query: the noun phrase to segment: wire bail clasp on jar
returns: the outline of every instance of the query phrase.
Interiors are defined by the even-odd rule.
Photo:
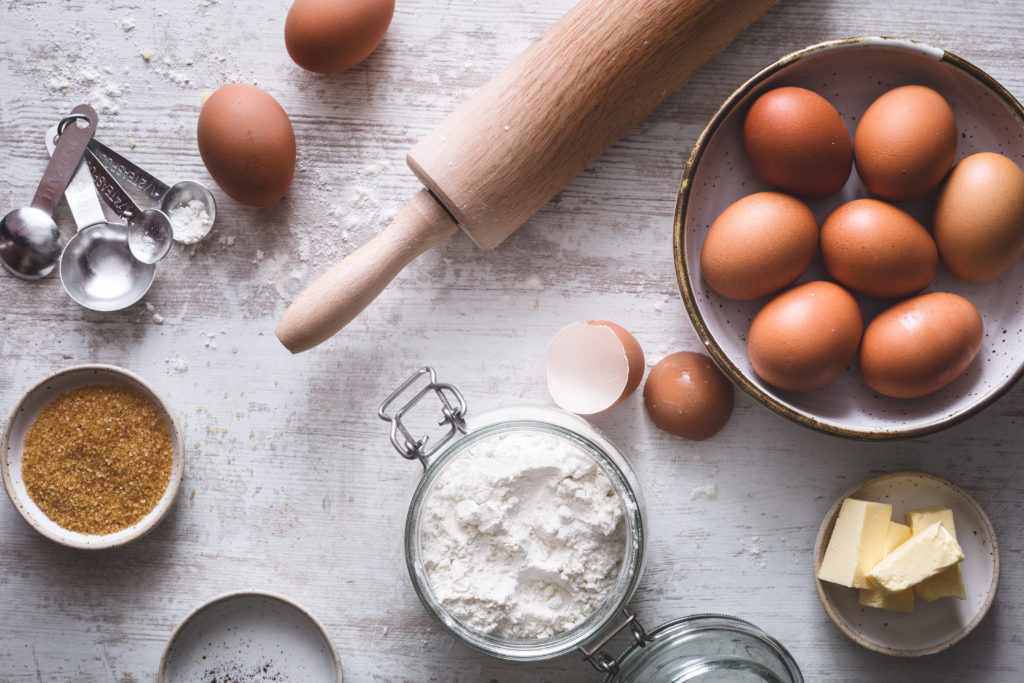
[[[467,430],[465,418],[468,408],[463,396],[453,385],[437,382],[436,374],[433,368],[425,367],[420,369],[402,383],[379,407],[378,416],[391,424],[390,439],[392,444],[402,457],[410,460],[418,459],[426,470],[429,458],[433,455],[458,434],[465,434]],[[421,400],[430,393],[434,393],[440,402],[442,417],[438,422],[439,426],[448,425],[450,429],[428,448],[429,434],[419,438],[414,437],[401,420]],[[391,416],[387,412],[388,408],[411,386],[424,375],[429,375],[429,382],[415,394]]]
[[[617,658],[603,651],[604,647],[625,628],[629,627],[634,646],[645,647],[649,639],[644,628],[637,619],[636,615],[623,608],[622,613],[627,619],[607,634],[589,650],[581,645],[578,649],[584,656],[584,661],[589,662],[594,668],[603,673],[614,674],[619,673],[622,657]]]

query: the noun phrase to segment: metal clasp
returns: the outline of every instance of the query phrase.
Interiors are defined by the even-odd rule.
[[[645,630],[633,614],[623,607],[622,612],[627,619],[606,635],[589,650],[581,646],[577,649],[584,655],[584,661],[589,662],[594,668],[603,673],[614,674],[619,672],[622,657],[628,652],[629,648],[617,658],[603,651],[604,647],[619,633],[626,627],[630,627],[634,646],[644,647],[649,640]]]
[[[466,432],[465,415],[467,411],[467,405],[461,393],[452,385],[437,382],[435,370],[430,367],[423,367],[402,383],[395,391],[391,393],[378,409],[378,416],[391,424],[390,437],[392,444],[402,457],[410,460],[418,459],[426,470],[428,459],[457,434]],[[414,437],[402,422],[402,418],[425,396],[431,392],[435,394],[441,404],[442,417],[438,422],[438,426],[449,425],[449,430],[431,446],[427,447],[430,437],[426,435],[418,439]],[[391,416],[386,410],[412,385],[424,375],[429,375],[429,382]]]

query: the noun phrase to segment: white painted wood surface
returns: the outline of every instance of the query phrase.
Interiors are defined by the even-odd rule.
[[[462,388],[475,412],[517,403],[546,404],[543,346],[561,325],[580,318],[610,318],[635,332],[652,363],[671,351],[699,347],[679,297],[672,268],[671,227],[675,193],[689,149],[717,104],[754,71],[792,50],[826,39],[867,34],[905,36],[946,48],[985,69],[1018,96],[1024,95],[1024,4],[1009,0],[968,7],[958,0],[867,1],[783,0],[494,252],[481,252],[462,234],[419,259],[345,332],[311,352],[292,358],[272,335],[281,313],[307,283],[387,223],[419,186],[404,164],[404,151],[572,6],[572,0],[401,0],[384,43],[367,62],[339,76],[312,76],[290,63],[281,35],[289,1],[188,0],[182,2],[14,0],[0,12],[0,147],[8,160],[0,201],[8,209],[26,204],[45,165],[43,132],[76,104],[89,101],[102,112],[98,136],[163,178],[209,180],[194,146],[202,93],[234,79],[255,83],[275,96],[293,120],[300,153],[295,183],[283,202],[263,210],[237,205],[218,191],[219,216],[213,235],[193,253],[174,248],[143,304],[105,315],[78,308],[53,276],[35,284],[0,276],[0,407],[5,415],[28,387],[52,371],[85,362],[114,363],[142,375],[167,397],[183,422],[189,448],[185,480],[176,509],[150,536],[122,550],[100,553],[73,552],[39,537],[6,502],[0,506],[0,681],[151,681],[167,638],[188,611],[219,593],[250,586],[284,593],[310,608],[328,626],[350,681],[600,681],[575,655],[538,665],[510,665],[479,655],[454,642],[426,617],[408,581],[401,548],[406,506],[420,468],[396,456],[374,411],[392,387],[425,363]],[[839,440],[795,426],[739,394],[733,420],[714,439],[694,444],[660,433],[648,422],[638,395],[594,422],[628,453],[645,487],[651,534],[647,571],[632,604],[647,626],[695,612],[725,612],[749,619],[781,639],[811,681],[1017,681],[1024,678],[1021,500],[1024,496],[1024,387],[1017,387],[980,415],[945,432],[912,441],[875,444]],[[821,518],[843,489],[878,472],[917,468],[948,478],[974,495],[994,522],[1002,548],[1002,580],[994,608],[974,634],[944,654],[913,661],[876,656],[847,641],[828,620],[813,591],[810,554]],[[62,205],[56,219],[70,235],[70,215]]]

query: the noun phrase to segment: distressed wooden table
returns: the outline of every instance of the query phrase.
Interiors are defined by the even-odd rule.
[[[113,363],[139,373],[166,396],[183,423],[188,445],[185,480],[174,511],[149,537],[117,551],[90,553],[68,550],[37,535],[6,502],[0,506],[0,681],[151,681],[174,626],[194,607],[223,592],[250,587],[281,592],[310,608],[329,628],[349,681],[599,681],[575,655],[542,664],[513,666],[474,653],[447,636],[424,614],[407,577],[401,548],[406,506],[420,469],[393,453],[375,407],[409,372],[427,363],[465,392],[473,412],[519,403],[547,404],[543,351],[550,336],[566,322],[586,318],[613,319],[635,332],[652,364],[669,352],[700,347],[678,294],[671,258],[671,214],[686,155],[715,107],[746,77],[787,52],[825,39],[877,33],[924,40],[971,60],[1019,96],[1024,94],[1023,4],[1008,0],[970,7],[956,0],[879,1],[783,0],[494,252],[479,252],[463,234],[418,259],[349,329],[313,351],[292,357],[272,334],[287,304],[326,267],[382,229],[419,185],[404,165],[404,151],[559,17],[573,0],[401,0],[383,45],[364,64],[337,76],[312,76],[290,62],[282,41],[288,0],[187,0],[180,2],[41,0],[5,3],[0,46],[0,144],[7,161],[0,201],[8,209],[26,204],[45,165],[44,130],[77,104],[88,101],[100,111],[99,137],[166,180],[191,177],[210,182],[196,149],[195,126],[204,94],[231,80],[255,83],[275,96],[292,118],[300,153],[295,181],[284,201],[265,209],[245,208],[216,191],[220,212],[214,233],[198,249],[173,248],[145,300],[122,312],[100,314],[80,308],[64,294],[56,276],[32,283],[0,276],[0,409],[7,413],[27,388],[52,371],[87,362]],[[1021,501],[1024,497],[1024,387],[1017,387],[980,415],[939,434],[904,442],[858,443],[821,435],[786,421],[739,393],[733,419],[714,439],[694,444],[655,430],[636,396],[593,422],[626,451],[643,482],[651,531],[648,566],[632,605],[648,626],[695,612],[725,612],[751,620],[783,641],[811,681],[1019,681],[1024,675]],[[1002,550],[1002,579],[993,609],[974,633],[948,652],[917,660],[892,659],[860,649],[835,629],[814,596],[810,555],[821,518],[845,488],[878,472],[919,468],[950,479],[974,495],[995,524]],[[61,205],[56,219],[70,235],[70,215]]]

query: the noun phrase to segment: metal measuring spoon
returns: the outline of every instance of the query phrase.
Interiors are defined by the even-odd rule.
[[[159,204],[160,208],[172,218],[172,225],[175,229],[174,239],[185,244],[192,244],[200,241],[210,232],[216,217],[216,204],[212,193],[203,184],[189,180],[184,180],[169,186],[146,171],[94,138],[88,145],[107,170],[122,182],[134,188],[153,201]],[[193,201],[199,201],[208,217],[204,231],[185,235],[174,221],[175,210],[186,207]]]
[[[84,159],[97,190],[106,203],[127,222],[129,246],[133,255],[142,262],[152,264],[162,259],[169,251],[173,238],[173,230],[169,217],[163,211],[156,209],[143,210],[135,203],[118,182],[103,165],[91,150],[86,148]]]
[[[87,105],[78,105],[57,127],[59,138],[30,205],[10,212],[0,222],[0,260],[8,271],[20,278],[30,280],[42,278],[50,273],[56,265],[61,251],[61,238],[59,230],[52,218],[53,211],[76,170],[88,142],[96,128],[98,116],[93,108]],[[85,122],[81,128],[77,122]]]
[[[89,309],[100,311],[111,311],[123,309],[137,302],[147,292],[155,277],[155,265],[143,263],[133,256],[128,244],[128,231],[126,226],[107,222],[88,169],[82,162],[65,190],[65,198],[78,228],[77,234],[70,239],[61,254],[59,272],[63,287],[76,302]],[[57,130],[55,126],[48,131],[46,138],[47,149],[53,154]]]

